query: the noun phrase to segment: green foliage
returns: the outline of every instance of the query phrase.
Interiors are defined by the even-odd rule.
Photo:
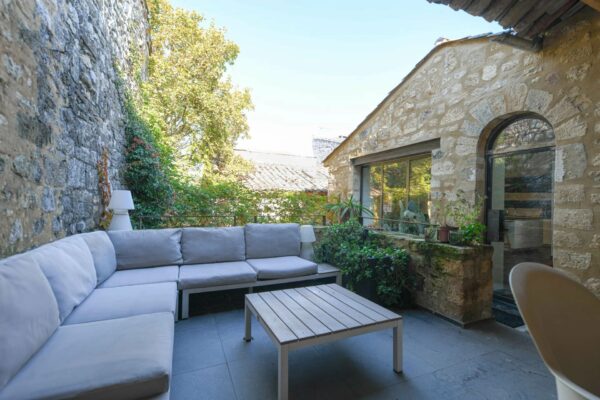
[[[473,203],[466,199],[464,191],[460,190],[457,193],[457,199],[451,206],[449,214],[459,228],[462,243],[466,245],[471,244],[482,244],[484,241],[484,234],[486,230],[486,226],[479,221],[479,218],[483,209],[485,199],[477,194]]]
[[[126,124],[125,129],[127,144],[125,156],[126,164],[124,172],[124,183],[131,191],[137,207],[131,213],[135,221],[139,216],[150,216],[158,219],[173,204],[173,189],[169,177],[169,161],[167,157],[161,157],[160,147],[156,139],[155,134],[145,121],[137,113],[129,99],[125,106],[126,116]],[[168,150],[162,149],[166,154]]]
[[[341,224],[332,225],[324,232],[322,237],[315,247],[315,259],[319,262],[327,262],[339,267],[346,278],[348,287],[352,289],[362,281],[373,279],[377,284],[377,294],[381,302],[389,306],[406,306],[410,301],[410,290],[413,286],[413,278],[408,268],[409,257],[406,250],[392,247],[385,237],[375,234],[365,229],[355,220],[350,220]]]
[[[173,7],[165,0],[148,0],[152,39],[152,47],[146,72],[143,56],[133,51],[131,62],[137,90],[127,93],[126,122],[127,145],[125,177],[124,182],[132,192],[136,208],[132,213],[133,222],[139,228],[174,226],[218,226],[242,224],[256,220],[260,222],[279,222],[320,223],[320,216],[325,215],[326,196],[318,194],[282,192],[255,192],[243,186],[240,179],[248,168],[247,162],[234,155],[233,148],[236,141],[247,134],[246,112],[252,108],[249,91],[235,88],[226,74],[228,66],[234,63],[239,50],[236,44],[226,39],[224,30],[206,23],[201,15]]]
[[[326,208],[329,212],[333,213],[338,223],[340,223],[351,220],[356,220],[364,214],[371,216],[373,216],[373,212],[369,209],[363,206],[361,203],[354,200],[353,195],[350,195],[346,200],[342,200],[341,197],[334,203],[327,204]]]
[[[487,229],[486,225],[479,222],[474,222],[463,226],[459,229],[462,233],[462,237],[465,244],[476,244],[478,245],[484,243],[484,234]]]
[[[226,74],[228,67],[236,60],[239,50],[238,46],[225,38],[225,31],[205,22],[201,14],[173,7],[165,0],[150,0],[148,4],[151,25],[152,47],[148,68],[148,80],[140,82],[142,110],[144,115],[150,116],[163,134],[165,139],[177,150],[177,165],[180,171],[187,172],[192,167],[200,167],[202,176],[227,176],[240,163],[232,150],[238,138],[247,136],[248,128],[246,114],[252,107],[249,89],[238,90]]]

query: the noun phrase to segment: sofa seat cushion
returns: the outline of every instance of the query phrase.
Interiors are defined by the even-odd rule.
[[[183,228],[181,243],[182,255],[184,264],[198,264],[237,261],[241,261],[245,260],[245,244],[244,227],[235,227]]]
[[[65,321],[64,324],[73,324],[112,319],[159,312],[170,312],[175,315],[177,300],[177,284],[172,282],[159,283],[96,289],[86,300],[77,307]]]
[[[155,313],[125,318],[74,325],[61,326],[51,337],[46,344],[19,372],[0,394],[0,399],[66,398],[81,399],[136,399],[155,396],[168,391],[173,354],[174,324],[173,314],[167,313]]]
[[[248,259],[247,261],[257,272],[258,279],[277,279],[295,277],[316,274],[318,269],[317,264],[311,261],[294,256],[288,256],[284,257],[279,257],[255,259]]]
[[[229,262],[189,265],[180,266],[179,283],[179,288],[184,289],[231,285],[256,282],[257,275],[254,269],[243,260],[238,262]]]
[[[118,270],[136,268],[170,265],[177,265],[182,263],[182,257],[180,243],[182,233],[181,229],[152,229],[148,230],[118,231],[110,231],[108,234],[115,248]]]
[[[110,276],[103,284],[98,287],[102,288],[146,284],[166,282],[177,282],[179,273],[179,266],[163,266],[161,267],[157,267],[125,270],[117,271]]]
[[[246,259],[252,259],[291,256],[299,256],[301,248],[300,235],[300,228],[298,224],[289,223],[283,224],[258,224],[252,223],[245,226]]]
[[[60,325],[58,305],[48,281],[37,264],[30,255],[26,253],[3,260],[0,264],[0,390],[43,345]]]

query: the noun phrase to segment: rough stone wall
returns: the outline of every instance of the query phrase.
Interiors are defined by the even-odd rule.
[[[406,249],[410,255],[409,265],[416,275],[417,283],[414,295],[416,304],[462,325],[466,325],[478,321],[492,318],[493,285],[492,280],[492,246],[464,247],[459,247],[446,244],[427,242],[421,239],[393,235],[388,236],[397,247]]]
[[[333,195],[353,193],[358,198],[360,183],[358,170],[352,166],[351,159],[358,156],[438,138],[441,148],[432,152],[432,197],[446,191],[451,199],[460,188],[472,197],[477,193],[485,194],[485,167],[484,148],[490,134],[499,123],[511,116],[529,112],[541,115],[552,124],[556,137],[556,162],[553,233],[554,265],[566,271],[600,295],[600,90],[600,14],[590,9],[586,9],[551,31],[545,41],[543,51],[538,53],[527,52],[482,38],[439,44],[405,80],[325,162],[330,172],[329,193]]]
[[[124,158],[123,84],[119,83],[119,70],[124,77],[131,76],[133,51],[143,60],[148,54],[149,42],[146,5],[144,0],[5,0],[0,2],[0,218],[0,256],[15,253],[69,234],[93,229],[98,225],[100,202],[96,164],[104,149],[108,149],[110,156],[109,176],[113,187],[121,187],[119,174]],[[125,85],[133,85],[132,80],[125,78]]]

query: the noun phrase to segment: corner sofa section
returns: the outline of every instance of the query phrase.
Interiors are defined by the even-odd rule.
[[[65,238],[20,255],[14,256],[0,261],[0,399],[74,398],[79,399],[135,399],[159,396],[168,396],[172,361],[175,309],[177,290],[174,282],[158,294],[155,290],[148,290],[143,296],[153,296],[153,306],[142,308],[138,302],[139,291],[147,285],[101,289],[97,287],[115,273],[117,267],[114,246],[104,231]],[[122,290],[118,301],[107,291]]]
[[[340,282],[340,272],[336,268],[300,258],[300,237],[298,224],[250,224],[243,227],[166,229],[133,231],[95,232],[75,235],[0,261],[0,400],[39,398],[132,399],[153,398],[168,399],[173,349],[174,325],[178,312],[178,289],[182,291],[182,316],[187,319],[189,311],[189,296],[193,293],[240,288],[333,277]]]

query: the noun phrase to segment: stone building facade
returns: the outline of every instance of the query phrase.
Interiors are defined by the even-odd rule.
[[[344,141],[323,162],[330,172],[329,193],[334,196],[351,194],[360,199],[360,170],[353,161],[358,157],[439,139],[439,147],[431,151],[431,195],[434,199],[444,191],[451,201],[461,189],[473,200],[475,193],[486,194],[486,164],[485,153],[488,140],[497,127],[516,116],[527,115],[542,118],[552,126],[555,136],[555,160],[552,233],[553,266],[563,269],[600,295],[600,14],[587,7],[547,33],[541,52],[526,51],[493,41],[493,36],[486,35],[441,43],[432,50],[414,69]]]
[[[69,234],[93,229],[97,226],[100,210],[97,163],[105,148],[110,155],[109,174],[113,187],[120,187],[119,171],[123,165],[125,146],[123,108],[123,89],[118,70],[125,77],[130,76],[132,50],[140,57],[148,56],[149,37],[146,0],[8,0],[0,3],[0,221],[0,256],[9,255]],[[125,84],[134,85],[126,79]]]

